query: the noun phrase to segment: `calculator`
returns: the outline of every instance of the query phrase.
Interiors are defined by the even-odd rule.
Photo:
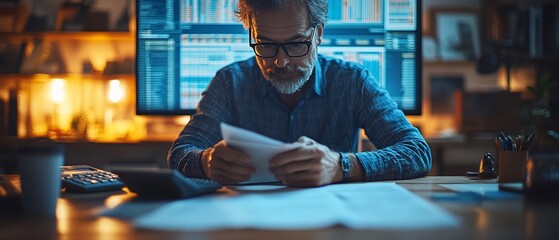
[[[119,190],[125,186],[116,174],[86,165],[74,165],[70,166],[61,166],[62,187],[66,189],[66,192],[80,192],[84,193],[91,192],[110,191]]]
[[[194,178],[190,178],[186,177],[176,170],[172,169],[129,169],[122,168],[118,169],[113,169],[112,172],[118,175],[123,182],[127,185],[128,189],[137,194],[139,198],[152,199],[170,199],[189,198],[201,195],[215,192],[222,187],[222,185],[214,181],[208,179]]]

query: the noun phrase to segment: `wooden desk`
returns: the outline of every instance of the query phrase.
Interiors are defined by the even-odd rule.
[[[71,194],[63,193],[58,201],[57,220],[31,219],[16,215],[8,216],[0,216],[0,239],[264,239],[268,240],[281,239],[392,239],[544,239],[556,238],[553,234],[557,232],[557,220],[559,220],[559,200],[537,200],[526,198],[514,200],[491,200],[450,191],[438,185],[445,183],[495,183],[495,180],[471,180],[464,177],[428,177],[409,180],[395,181],[400,185],[429,200],[458,217],[462,223],[459,229],[401,230],[350,230],[343,227],[333,227],[325,229],[302,231],[227,230],[211,232],[172,232],[135,229],[128,221],[105,217],[96,217],[97,213],[106,207],[111,207],[132,199],[135,195],[124,191],[118,192],[87,194]]]

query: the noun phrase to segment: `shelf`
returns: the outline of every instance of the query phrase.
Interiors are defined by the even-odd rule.
[[[135,38],[135,34],[132,32],[25,32],[21,33],[5,32],[0,32],[0,39],[15,41],[21,41],[38,39],[49,40],[61,40],[102,41],[107,41],[111,40],[118,41],[133,41]]]
[[[135,77],[135,73],[113,74],[92,74],[72,73],[50,74],[39,73],[31,74],[25,74],[12,73],[8,74],[0,74],[0,80],[17,79],[40,79],[63,78],[78,78],[85,79],[87,78],[92,79],[130,79]]]
[[[423,65],[428,66],[434,66],[449,65],[453,66],[460,65],[475,65],[477,61],[473,60],[455,61],[434,60],[423,60]]]
[[[530,62],[540,63],[545,62],[558,62],[559,60],[559,55],[557,54],[549,54],[545,55],[537,57],[533,57],[527,56],[521,59],[521,61]]]

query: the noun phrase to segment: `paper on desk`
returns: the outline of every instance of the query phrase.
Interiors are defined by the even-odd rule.
[[[500,191],[497,183],[485,183],[475,184],[468,183],[464,184],[441,184],[439,185],[455,192],[476,194],[478,197],[488,199],[517,199],[522,198],[522,195],[514,193],[508,192]]]
[[[303,145],[300,143],[284,143],[257,133],[223,123],[221,123],[221,128],[222,136],[227,145],[243,151],[250,156],[253,164],[256,170],[252,177],[248,181],[242,182],[242,184],[249,183],[277,182],[273,175],[268,172],[268,164],[270,159],[277,154],[297,148]]]
[[[172,202],[165,206],[137,218],[134,222],[135,227],[150,229],[181,231],[204,231],[224,229],[240,229],[244,228],[263,229],[292,230],[314,229],[332,226],[340,224],[352,229],[423,229],[459,226],[459,222],[455,217],[424,199],[393,183],[358,183],[331,185],[317,188],[299,189],[288,189],[288,191],[255,193],[242,193],[238,195],[211,195]]]

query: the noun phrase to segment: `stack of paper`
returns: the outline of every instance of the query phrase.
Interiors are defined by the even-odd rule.
[[[249,183],[277,182],[273,175],[268,172],[269,165],[269,160],[277,154],[297,148],[303,145],[300,143],[285,143],[248,130],[236,127],[221,122],[221,128],[222,136],[227,145],[244,152],[251,157],[252,162],[256,170],[252,177],[248,181],[242,182],[242,184]]]
[[[299,189],[287,188],[283,191],[255,191],[229,195],[207,195],[200,197],[170,202],[155,209],[148,206],[150,211],[131,218],[125,218],[133,208],[127,205],[146,204],[133,202],[120,205],[114,209],[110,209],[101,215],[131,219],[136,227],[159,230],[188,231],[206,231],[226,229],[259,229],[298,230],[323,228],[338,225],[342,225],[352,229],[385,229],[389,230],[447,228],[460,227],[460,222],[457,218],[430,202],[393,183],[355,183],[353,184],[336,184],[317,188]]]

